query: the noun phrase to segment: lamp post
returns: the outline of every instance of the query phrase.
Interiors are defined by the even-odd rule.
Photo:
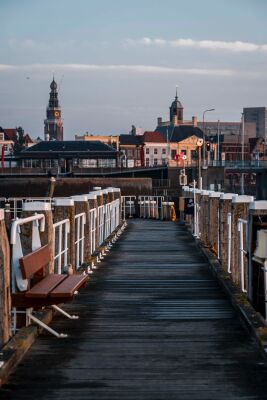
[[[220,154],[220,148],[219,150],[220,142],[220,120],[218,120],[217,127],[217,158],[218,164],[219,166]]]
[[[245,134],[244,123],[244,113],[242,113],[241,125],[242,129],[242,135],[241,148],[241,152],[242,168],[244,167],[244,138]],[[241,176],[241,195],[244,195],[244,174],[242,171]]]
[[[203,112],[203,124],[202,124],[204,136],[203,140],[204,138],[203,154],[203,161],[205,167],[206,165],[206,143],[205,136],[206,132],[204,131],[206,131],[205,126],[205,115],[208,111],[209,112],[215,111],[215,108],[211,108],[213,109],[208,109]]]
[[[202,185],[201,168],[201,147],[203,144],[203,140],[202,138],[198,138],[196,143],[198,148],[198,188],[201,189],[202,189]]]
[[[167,126],[167,166],[169,169],[170,159],[170,150],[169,135],[169,130]]]

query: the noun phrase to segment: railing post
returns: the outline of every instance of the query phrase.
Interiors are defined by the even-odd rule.
[[[90,211],[88,199],[87,195],[79,195],[75,196],[71,196],[71,199],[74,200],[75,210],[75,215],[82,214],[80,213],[85,213],[85,217],[86,219],[84,229],[84,250],[83,259],[85,263],[89,264],[90,262],[91,257],[90,250]],[[79,224],[79,220],[75,222]],[[76,230],[77,226],[75,229],[75,233],[77,231]],[[75,257],[77,256],[76,254]]]
[[[248,276],[248,297],[256,309],[257,311],[259,308],[258,301],[260,297],[263,298],[267,293],[267,287],[263,288],[265,293],[262,293],[262,283],[259,277],[263,278],[262,277],[263,270],[264,266],[254,260],[254,253],[256,245],[257,239],[257,231],[263,229],[267,229],[267,201],[260,201],[254,201],[249,204],[248,232],[248,255],[249,259]],[[264,311],[265,307],[260,311]],[[267,315],[265,315],[266,320],[267,319]]]
[[[233,198],[232,203],[232,243],[231,260],[232,278],[233,282],[244,288],[244,281],[241,286],[241,282],[245,274],[247,277],[247,261],[244,253],[242,250],[242,256],[240,250],[240,232],[238,228],[240,227],[239,219],[248,220],[249,204],[254,200],[253,196],[245,196],[241,195]],[[243,250],[246,249],[247,243],[247,228],[246,224],[242,224],[241,232],[242,236],[243,244]],[[244,272],[243,277],[241,271],[241,263],[243,266]]]
[[[97,197],[96,201],[97,205],[96,210],[97,215],[96,228],[96,248],[98,248],[100,244],[99,230],[100,222],[100,216],[99,207],[104,206],[104,200],[103,193],[101,190],[97,190],[97,191],[90,192],[96,195]]]
[[[209,229],[208,228],[209,235],[208,240],[211,247],[213,251],[217,254],[218,258],[220,257],[219,250],[219,200],[221,193],[222,192],[211,192],[209,195],[208,217]]]
[[[10,248],[6,230],[5,222],[4,218],[4,210],[0,208],[0,317],[0,349],[9,339],[11,335],[11,309],[10,286]]]
[[[231,272],[231,247],[229,239],[229,235],[231,238],[231,230],[232,218],[227,214],[231,214],[232,203],[232,199],[238,196],[237,194],[229,193],[224,193],[220,195],[219,208],[219,250],[220,260],[223,267],[226,271]]]
[[[202,190],[199,197],[200,197],[199,204],[200,204],[199,217],[199,230],[201,234],[201,240],[206,246],[208,243],[208,236],[209,216],[208,217],[209,209],[209,195],[212,191]]]
[[[121,189],[119,188],[113,188],[114,198],[114,200],[117,200],[118,199],[120,203],[119,210],[119,224],[123,223],[122,222],[122,211],[121,194]]]
[[[69,250],[67,260],[74,268],[75,264],[75,211],[74,200],[66,198],[58,198],[60,199],[55,199],[54,203],[53,222],[56,223],[66,219],[70,220],[69,221],[70,227],[70,231],[68,239],[68,246]],[[55,240],[57,246],[57,234]]]
[[[87,195],[88,203],[89,203],[90,217],[89,221],[90,239],[90,261],[92,257],[92,255],[96,249],[97,237],[97,195],[92,192]]]

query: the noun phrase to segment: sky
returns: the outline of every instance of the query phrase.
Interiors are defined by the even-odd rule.
[[[189,120],[195,114],[201,121],[204,109],[216,108],[214,112],[206,113],[206,120],[240,121],[243,107],[267,106],[267,0],[226,0],[222,1],[206,0],[111,0],[0,0],[1,29],[0,27],[0,126],[7,128],[21,126],[34,138],[43,136],[45,114],[49,96],[49,86],[54,74],[59,86],[59,96],[64,124],[64,138],[70,140],[77,134],[114,134],[129,133],[132,123],[144,130],[155,130],[157,117],[169,118],[169,108],[178,85],[178,96],[184,107],[184,119]]]

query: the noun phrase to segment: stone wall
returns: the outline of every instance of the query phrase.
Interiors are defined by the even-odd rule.
[[[80,178],[75,177],[63,178],[50,178],[40,177],[36,178],[18,177],[9,177],[7,178],[0,178],[1,197],[65,197],[87,193],[89,193],[95,186],[99,186],[102,188],[112,187],[121,188],[121,195],[152,195],[152,178],[134,178],[136,177],[119,178],[107,177],[109,178],[99,177],[90,178],[86,177]]]

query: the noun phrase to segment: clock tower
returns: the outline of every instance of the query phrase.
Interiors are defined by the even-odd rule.
[[[58,94],[57,85],[53,77],[53,79],[50,85],[50,89],[51,89],[50,93],[49,102],[46,111],[46,118],[44,122],[44,135],[46,141],[52,140],[56,140],[63,141],[63,122],[61,118],[61,110],[58,99]]]

